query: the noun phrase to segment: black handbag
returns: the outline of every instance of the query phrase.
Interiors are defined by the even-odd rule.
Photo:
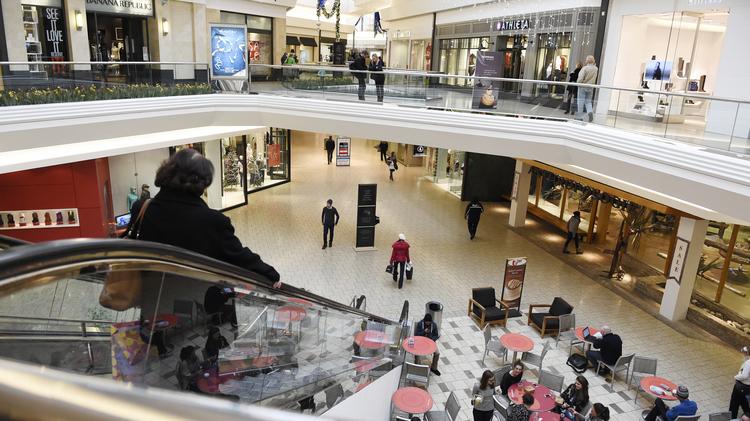
[[[391,273],[392,275],[393,271],[393,266],[392,264],[388,264],[385,271],[387,272],[385,273]]]
[[[588,361],[586,357],[582,355],[578,354],[571,354],[566,363],[569,366],[577,373],[583,373],[587,370],[588,366]]]
[[[413,265],[411,264],[410,263],[408,269],[406,269],[405,273],[407,280],[411,280],[413,276]]]

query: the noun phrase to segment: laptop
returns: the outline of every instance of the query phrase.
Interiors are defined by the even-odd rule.
[[[590,329],[588,326],[584,328],[582,332],[582,337],[585,338],[589,337],[590,335]]]

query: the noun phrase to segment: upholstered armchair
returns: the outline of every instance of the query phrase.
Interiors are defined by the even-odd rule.
[[[559,315],[572,314],[573,308],[562,297],[555,297],[551,305],[541,304],[533,304],[529,306],[528,319],[528,325],[537,329],[542,337],[548,334],[556,333],[559,329]],[[546,308],[547,312],[533,312],[538,308]]]
[[[506,303],[496,299],[494,288],[488,287],[483,288],[476,288],[472,289],[472,297],[469,301],[468,308],[468,315],[474,319],[478,323],[480,328],[484,329],[485,325],[490,324],[505,326],[508,318],[510,309]]]

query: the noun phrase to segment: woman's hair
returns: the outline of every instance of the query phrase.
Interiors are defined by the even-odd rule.
[[[589,383],[587,379],[584,376],[580,375],[576,377],[576,381],[582,385],[581,389],[575,391],[578,396],[578,401],[583,402],[587,402],[589,399],[588,389]]]
[[[595,412],[598,418],[604,421],[609,421],[610,417],[609,409],[604,405],[601,403],[594,403],[593,405],[593,409]]]
[[[513,363],[512,368],[519,367],[523,370],[525,369],[525,366],[521,360],[517,360]]]
[[[180,354],[180,359],[183,360],[187,360],[190,356],[194,354],[195,347],[191,346],[186,346],[181,349]]]
[[[178,152],[167,160],[163,162],[157,171],[155,179],[155,186],[163,188],[167,188],[200,196],[212,182],[214,173],[214,168],[212,163],[195,150],[188,148]]]
[[[524,394],[522,400],[523,404],[527,406],[530,406],[534,404],[534,398],[532,394]]]
[[[482,375],[480,382],[480,389],[485,390],[483,389],[487,389],[488,384],[490,380],[494,377],[494,374],[489,370],[485,370]]]

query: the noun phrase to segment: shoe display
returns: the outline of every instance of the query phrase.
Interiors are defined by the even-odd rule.
[[[15,227],[15,222],[13,214],[8,213],[7,216],[7,226],[10,227]]]
[[[52,221],[49,212],[45,212],[44,217],[44,224],[47,225],[52,225]]]
[[[68,223],[71,224],[75,224],[76,222],[75,212],[73,211],[68,211]]]
[[[40,222],[39,217],[37,212],[33,212],[32,215],[32,224],[35,225],[35,226],[40,224]]]
[[[60,225],[64,224],[62,212],[57,212],[56,215],[56,225]]]
[[[27,225],[27,223],[26,218],[24,213],[21,213],[19,216],[19,227],[22,227]]]

